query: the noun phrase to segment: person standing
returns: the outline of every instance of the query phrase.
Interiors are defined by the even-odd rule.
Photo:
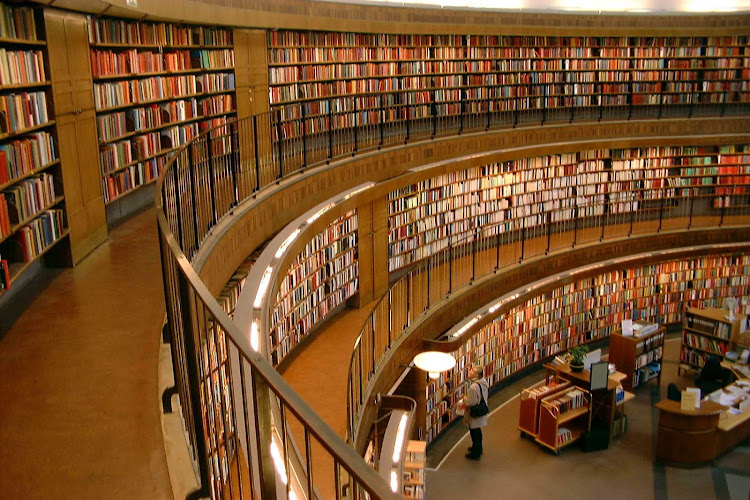
[[[483,399],[486,404],[488,401],[488,392],[489,388],[488,383],[483,376],[483,369],[481,366],[473,365],[469,374],[471,382],[470,386],[464,399],[464,403],[466,408],[464,415],[464,423],[468,426],[472,442],[472,445],[465,457],[474,460],[478,460],[481,456],[483,452],[483,437],[481,428],[487,425],[488,421],[488,415],[477,416],[471,417],[471,407],[478,405]]]

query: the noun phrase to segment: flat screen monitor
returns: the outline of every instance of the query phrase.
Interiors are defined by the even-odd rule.
[[[602,352],[600,348],[590,352],[585,355],[583,360],[584,364],[584,369],[590,370],[593,363],[596,363],[601,361]]]
[[[593,391],[607,388],[608,378],[609,375],[608,370],[608,362],[599,362],[597,363],[592,363],[590,370],[590,390]]]

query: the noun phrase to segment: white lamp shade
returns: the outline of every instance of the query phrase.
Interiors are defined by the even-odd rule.
[[[456,360],[451,354],[437,351],[426,351],[415,356],[414,363],[417,367],[430,373],[431,378],[438,378],[432,375],[449,370],[455,366]]]

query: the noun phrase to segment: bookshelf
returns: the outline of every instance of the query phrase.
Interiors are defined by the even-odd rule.
[[[269,331],[270,358],[276,367],[292,349],[325,317],[358,292],[359,263],[358,256],[358,214],[355,209],[332,221],[327,228],[313,237],[296,257],[285,275],[281,278],[275,300],[271,310],[271,327]]]
[[[745,315],[738,315],[734,321],[727,320],[727,310],[713,307],[702,308],[690,307],[685,313],[683,323],[682,342],[680,352],[680,364],[678,368],[678,373],[683,370],[696,371],[700,370],[709,356],[714,356],[723,359],[725,353],[732,348],[731,344],[736,341],[740,331],[741,325],[745,318]]]
[[[685,307],[716,307],[725,296],[750,297],[750,281],[747,270],[750,265],[750,255],[709,255],[704,257],[666,261],[639,267],[629,267],[574,281],[526,300],[490,322],[468,338],[453,354],[457,362],[455,367],[435,380],[425,377],[425,439],[429,443],[459,417],[455,413],[456,403],[464,395],[469,368],[475,363],[484,366],[487,379],[492,388],[514,374],[566,351],[573,346],[610,337],[610,343],[623,318],[653,322],[663,325],[682,323]],[[524,433],[534,428],[526,421]],[[659,349],[653,341],[654,353]]]
[[[600,217],[606,216],[632,226],[635,221],[652,221],[659,224],[673,212],[676,216],[697,215],[748,203],[750,160],[746,145],[722,145],[718,146],[674,146],[593,150],[535,157],[490,164],[438,176],[391,191],[388,196],[389,270],[395,271],[442,251],[454,244],[466,244],[479,239],[487,240],[556,224],[567,229],[590,226]]]
[[[563,448],[577,441],[589,429],[591,417],[591,394],[586,390],[579,387],[572,387],[564,391],[547,396],[542,398],[539,411],[539,431],[535,441],[557,453]]]
[[[0,280],[0,296],[12,288],[12,284],[33,264],[43,258],[51,264],[70,264],[69,247],[58,246],[68,235],[61,163],[57,151],[56,124],[52,102],[44,24],[39,11],[29,7],[17,7],[0,3]],[[53,257],[49,253],[54,247],[58,255]]]
[[[626,378],[622,382],[623,388],[627,391],[631,391],[651,379],[656,378],[660,382],[664,340],[666,328],[662,326],[655,331],[641,336],[625,336],[619,331],[615,331],[610,334],[609,349],[609,362],[614,364],[620,372],[626,374]],[[657,362],[659,370],[651,370],[648,366]]]
[[[464,121],[515,124],[519,122],[519,112],[530,112],[541,122],[553,114],[560,118],[600,118],[612,109],[626,110],[624,116],[661,117],[678,108],[688,108],[690,114],[704,106],[746,105],[750,100],[750,89],[744,84],[749,76],[744,61],[748,53],[748,36],[704,37],[611,37],[390,34],[273,30],[267,34],[270,106],[279,112],[280,139],[289,140],[376,123],[380,120],[398,128],[420,127],[429,130],[436,120],[454,119],[460,131]]]
[[[424,471],[426,460],[426,441],[409,440],[407,443],[404,459],[402,472],[403,476],[403,493],[405,498],[420,499],[424,498],[425,490]]]
[[[547,381],[543,384],[528,388],[524,388],[521,392],[520,397],[519,421],[518,426],[522,436],[526,435],[535,438],[538,436],[539,428],[539,421],[541,402],[547,397],[567,390],[571,387],[571,383],[558,377],[554,377]]]
[[[154,182],[171,155],[181,146],[203,131],[222,124],[235,115],[235,85],[232,29],[115,19],[88,16],[88,30],[99,148],[99,159],[104,197],[108,204],[144,186]]]

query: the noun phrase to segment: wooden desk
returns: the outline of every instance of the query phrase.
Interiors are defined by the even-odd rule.
[[[711,460],[717,456],[718,444],[717,428],[721,413],[728,408],[711,401],[703,401],[699,409],[693,410],[681,410],[680,402],[669,400],[659,401],[655,406],[659,411],[655,460],[662,460],[684,464],[700,464]]]
[[[723,368],[730,370],[739,380],[750,380],[750,377],[746,376],[743,372],[737,369],[739,367],[750,368],[750,365],[737,364],[724,360],[720,363]]]

